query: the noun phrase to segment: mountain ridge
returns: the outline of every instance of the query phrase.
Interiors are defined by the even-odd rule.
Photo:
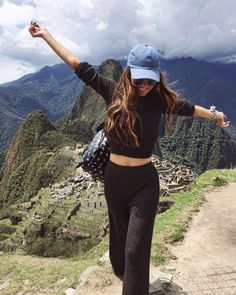
[[[0,148],[6,150],[9,146],[14,134],[22,121],[28,113],[40,108],[46,113],[50,120],[55,121],[60,119],[64,116],[69,115],[73,117],[70,113],[75,106],[76,101],[82,91],[83,83],[66,64],[61,63],[53,66],[46,66],[36,73],[24,76],[19,79],[0,86],[0,109],[3,111],[0,115],[0,123],[2,131],[0,135]],[[168,60],[161,59],[161,68],[168,73],[167,77],[169,81],[178,81],[175,87],[182,90],[183,96],[191,100],[195,103],[207,108],[211,105],[216,105],[217,108],[225,113],[230,121],[233,127],[228,129],[230,133],[236,141],[236,136],[234,131],[236,127],[236,101],[234,98],[236,95],[236,65],[220,64],[214,64],[204,61],[198,61],[190,57],[178,59]],[[121,68],[125,66],[126,60],[120,60],[121,64]],[[78,107],[80,107],[82,101],[82,97],[80,104],[77,100]],[[92,91],[88,87],[88,91]]]

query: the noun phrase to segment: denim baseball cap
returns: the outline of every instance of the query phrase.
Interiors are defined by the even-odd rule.
[[[128,56],[127,64],[130,68],[131,74],[132,79],[151,79],[160,82],[160,57],[156,49],[149,45],[143,44],[139,44],[134,47],[130,52]]]

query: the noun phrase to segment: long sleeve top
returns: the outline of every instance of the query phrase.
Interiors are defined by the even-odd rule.
[[[141,130],[140,124],[136,124],[135,129],[135,133],[139,140],[140,147],[123,146],[115,135],[112,135],[109,142],[110,144],[111,153],[122,155],[135,158],[147,158],[151,156],[154,149],[155,142],[157,139],[159,133],[160,119],[162,114],[165,113],[166,105],[160,93],[158,93],[152,89],[146,96],[137,96],[138,104],[137,112],[141,119],[143,129]],[[114,91],[116,87],[116,82],[108,79],[101,75],[87,62],[82,62],[76,67],[75,71],[76,75],[87,85],[91,87],[104,98],[107,107],[111,104]],[[182,116],[192,116],[195,110],[195,106],[191,101],[184,99],[177,99],[177,103],[173,113]]]

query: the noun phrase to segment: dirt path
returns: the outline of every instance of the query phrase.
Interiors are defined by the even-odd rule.
[[[190,228],[185,237],[183,242],[171,249],[172,253],[177,257],[177,261],[172,261],[165,269],[170,271],[172,268],[173,280],[177,285],[181,286],[186,293],[181,294],[217,294],[221,295],[236,294],[236,183],[232,183],[216,191],[206,194],[206,198],[207,202],[202,206],[200,211],[193,219]]]
[[[194,294],[221,295],[236,294],[236,183],[232,183],[213,192],[205,194],[207,202],[203,204],[199,212],[193,218],[188,231],[185,236],[184,241],[170,248],[172,252],[177,258],[159,269],[173,276],[173,283],[168,285],[164,286],[162,291],[155,294]],[[76,294],[111,295],[121,295],[121,283],[112,273],[111,266],[107,264],[101,273],[101,269],[91,276],[83,286],[77,290]],[[159,276],[157,268],[151,266],[151,282]]]

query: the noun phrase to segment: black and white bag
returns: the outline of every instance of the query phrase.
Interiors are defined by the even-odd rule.
[[[83,152],[78,164],[76,167],[77,168],[81,166],[83,170],[87,172],[96,180],[104,181],[104,172],[106,167],[109,160],[110,152],[110,147],[107,136],[106,135],[104,127],[104,123],[101,123],[96,129],[97,132],[88,146]]]

